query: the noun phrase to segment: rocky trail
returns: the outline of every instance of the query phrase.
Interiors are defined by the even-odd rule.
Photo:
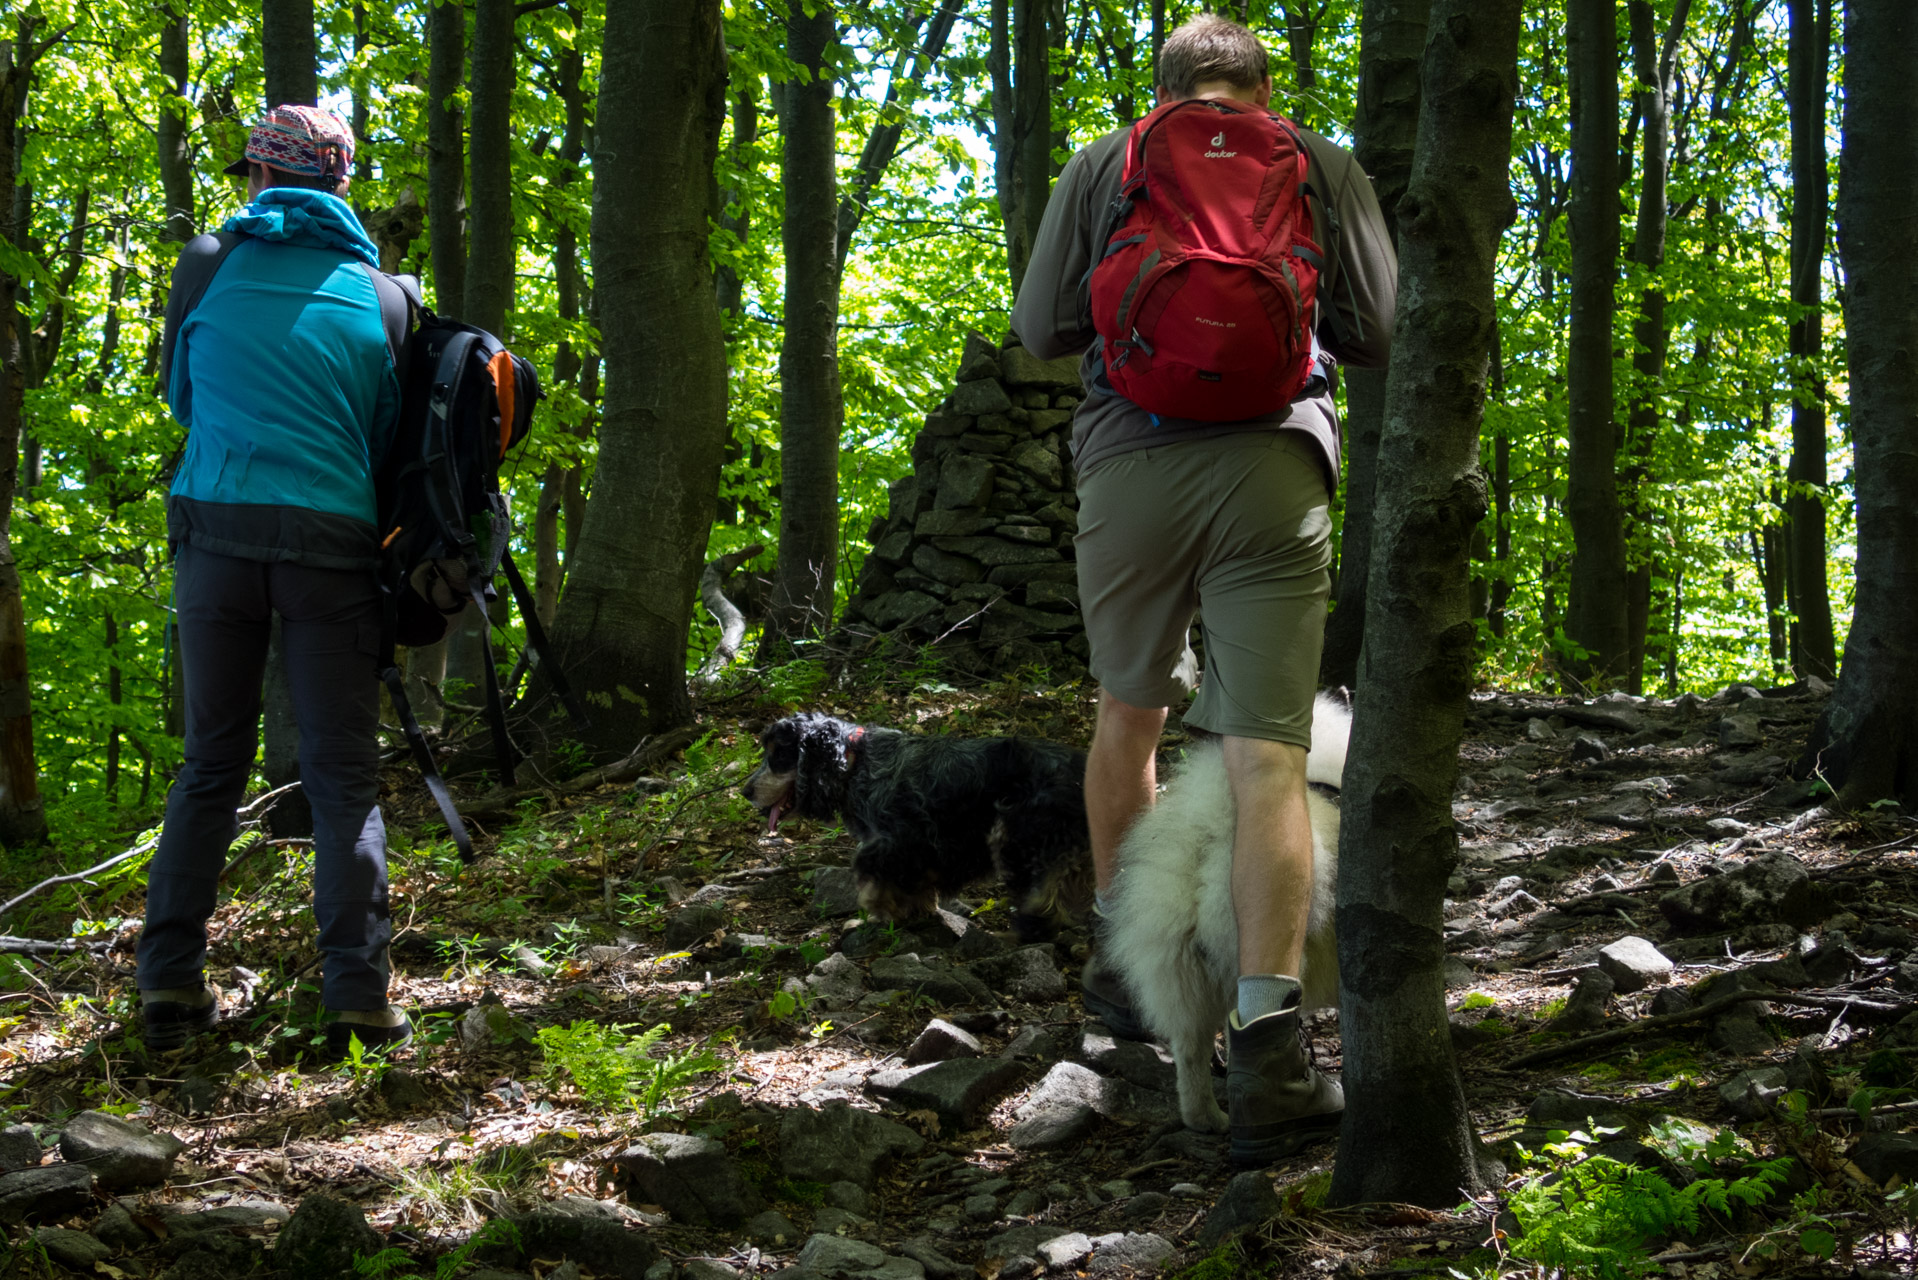
[[[226,1020],[177,1056],[149,1059],[130,1026],[137,878],[46,896],[31,932],[105,944],[73,954],[13,958],[0,1029],[10,1127],[0,1131],[0,1212],[16,1273],[220,1280],[271,1270],[296,1280],[423,1275],[509,1280],[921,1277],[1543,1274],[1511,1251],[1545,1165],[1526,1161],[1564,1132],[1586,1130],[1595,1150],[1682,1187],[1765,1156],[1793,1158],[1770,1195],[1637,1242],[1652,1274],[1892,1276],[1918,1268],[1906,1186],[1918,1178],[1911,1088],[1918,1052],[1918,824],[1900,813],[1833,814],[1786,772],[1826,691],[1732,687],[1707,700],[1569,699],[1500,694],[1473,699],[1454,807],[1463,846],[1446,905],[1448,1006],[1466,1092],[1484,1140],[1509,1172],[1502,1189],[1448,1210],[1323,1207],[1334,1141],[1264,1170],[1232,1170],[1221,1139],[1181,1128],[1165,1053],[1112,1037],[1077,1001],[1084,933],[1018,947],[990,883],[930,918],[897,925],[859,918],[843,832],[799,823],[766,837],[736,792],[786,691],[735,690],[702,706],[702,736],[658,778],[521,804],[464,872],[440,845],[395,843],[396,998],[419,1013],[420,1039],[392,1060],[309,1066],[317,994],[301,847],[252,838],[236,856],[211,955]],[[838,712],[933,733],[1018,732],[1083,743],[1090,729],[1087,691],[1004,683],[968,693],[928,680],[910,695],[834,694]],[[426,814],[416,776],[391,776],[395,831]],[[1320,1065],[1341,1066],[1336,1014],[1312,1027]]]

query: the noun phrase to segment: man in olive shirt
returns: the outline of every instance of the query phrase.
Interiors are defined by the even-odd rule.
[[[1369,181],[1346,150],[1304,129],[1314,241],[1327,251],[1318,290],[1319,374],[1279,414],[1235,423],[1185,420],[1151,414],[1114,391],[1105,378],[1087,285],[1122,184],[1128,128],[1093,142],[1067,163],[1051,198],[1013,313],[1013,330],[1042,359],[1082,352],[1087,397],[1074,416],[1073,457],[1081,506],[1076,547],[1080,593],[1101,701],[1086,776],[1086,799],[1099,894],[1110,893],[1122,836],[1155,795],[1155,750],[1170,706],[1190,691],[1196,664],[1186,636],[1202,605],[1208,670],[1185,723],[1220,734],[1238,815],[1231,882],[1240,946],[1238,1004],[1229,1021],[1229,1108],[1234,1159],[1266,1162],[1337,1126],[1343,1103],[1339,1086],[1313,1069],[1299,1027],[1299,983],[1313,872],[1305,768],[1329,587],[1329,495],[1336,489],[1340,451],[1333,385],[1337,361],[1378,368],[1387,361],[1396,295],[1397,260]],[[1172,33],[1161,53],[1159,102],[1225,97],[1266,107],[1272,94],[1266,51],[1246,27],[1206,15]],[[1119,975],[1100,969],[1095,959],[1084,979],[1084,1002],[1122,1034],[1141,1035]]]

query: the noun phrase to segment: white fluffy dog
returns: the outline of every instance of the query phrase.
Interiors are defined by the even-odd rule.
[[[1174,1056],[1182,1120],[1191,1129],[1222,1133],[1229,1125],[1213,1094],[1210,1065],[1215,1037],[1236,1002],[1239,936],[1229,887],[1236,814],[1218,738],[1198,743],[1150,810],[1130,829],[1120,849],[1120,870],[1107,916],[1101,961],[1123,975],[1141,1022],[1167,1042]],[[1313,888],[1301,981],[1303,1010],[1338,1005],[1339,979],[1333,916],[1340,817],[1337,801],[1322,792],[1340,787],[1350,734],[1351,710],[1331,694],[1317,695],[1306,774],[1314,856]]]

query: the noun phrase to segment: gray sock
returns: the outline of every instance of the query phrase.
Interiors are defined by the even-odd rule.
[[[1300,982],[1294,977],[1276,974],[1240,975],[1237,985],[1237,1009],[1240,1026],[1247,1026],[1258,1018],[1282,1011],[1298,1003],[1301,990]]]

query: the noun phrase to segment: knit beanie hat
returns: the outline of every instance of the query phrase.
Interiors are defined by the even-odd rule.
[[[338,179],[346,176],[352,160],[354,142],[351,129],[334,114],[320,108],[301,105],[284,105],[273,108],[251,131],[243,157],[223,171],[236,176],[247,176],[249,163],[260,163],[285,172]]]

